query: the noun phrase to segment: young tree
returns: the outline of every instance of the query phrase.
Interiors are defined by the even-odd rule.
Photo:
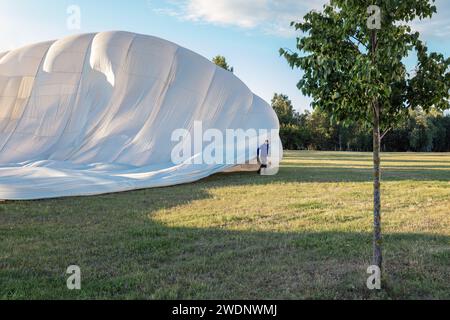
[[[310,11],[301,22],[291,24],[303,34],[297,38],[297,53],[283,48],[279,53],[284,56],[292,68],[300,68],[305,72],[297,87],[305,94],[313,98],[312,106],[328,112],[334,119],[345,123],[354,122],[365,122],[373,128],[374,200],[374,226],[373,263],[381,268],[382,262],[380,167],[380,144],[383,137],[411,109],[420,108],[426,112],[433,106],[438,109],[447,109],[449,105],[450,76],[448,72],[450,61],[441,54],[431,53],[420,39],[418,32],[414,32],[407,24],[417,18],[431,18],[436,11],[433,0],[411,0],[407,1],[389,0],[332,0],[320,11]],[[417,55],[418,63],[413,73],[409,74],[403,61],[414,48]]]
[[[224,69],[233,73],[234,72],[234,68],[228,65],[228,64],[225,57],[220,55],[218,55],[212,59],[212,62],[218,66]]]

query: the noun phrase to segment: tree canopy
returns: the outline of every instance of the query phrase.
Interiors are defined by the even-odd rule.
[[[305,94],[313,98],[312,106],[330,112],[336,120],[346,122],[363,120],[372,125],[372,107],[371,102],[377,99],[381,107],[380,121],[383,128],[388,129],[400,121],[401,116],[406,116],[409,109],[421,108],[427,112],[432,107],[442,110],[449,108],[449,97],[450,75],[448,71],[450,60],[438,53],[430,53],[418,34],[406,24],[416,18],[430,18],[437,10],[433,4],[434,0],[410,0],[406,1],[390,0],[331,0],[330,4],[325,6],[322,12],[310,11],[301,22],[291,24],[303,35],[297,39],[297,53],[283,48],[280,53],[286,58],[291,67],[299,67],[305,72],[297,87]],[[367,25],[367,8],[374,3],[381,8],[382,25],[375,43],[371,43],[371,31]],[[418,63],[414,70],[408,71],[403,59],[410,54],[413,49],[417,55]],[[376,46],[375,56],[371,55],[373,46]]]
[[[296,121],[296,113],[293,106],[291,101],[287,95],[275,93],[273,98],[272,101],[272,106],[275,111],[276,112],[281,124],[294,124]]]
[[[212,59],[212,62],[218,66],[228,71],[233,72],[234,72],[234,68],[228,65],[227,61],[225,57],[220,55],[218,55]]]

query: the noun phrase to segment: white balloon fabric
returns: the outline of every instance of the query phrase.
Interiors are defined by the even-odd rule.
[[[195,122],[202,122],[203,130],[216,129],[224,133],[229,129],[278,130],[279,124],[276,115],[269,105],[253,93],[233,74],[216,66],[205,58],[173,43],[154,37],[125,32],[105,32],[72,36],[61,40],[35,44],[0,54],[0,200],[25,200],[101,194],[188,183],[234,167],[232,163],[215,164],[193,163],[188,161],[200,156],[204,150],[204,145],[185,162],[177,164],[173,162],[173,151],[177,143],[172,136],[174,131],[181,128],[193,133]],[[256,157],[256,151],[247,146],[237,146],[234,160]],[[281,147],[278,134],[272,144],[277,148]],[[259,140],[269,138],[258,133],[255,138]],[[280,154],[274,164],[279,162]]]

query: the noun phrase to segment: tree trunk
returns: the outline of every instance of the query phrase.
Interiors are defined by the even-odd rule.
[[[373,264],[378,266],[381,270],[382,266],[382,246],[381,223],[381,171],[380,164],[381,166],[380,153],[380,121],[379,116],[380,108],[378,102],[374,102],[374,119],[373,142],[373,154],[374,176],[374,229],[373,252]]]
[[[373,264],[382,269],[382,245],[381,222],[381,167],[380,169],[381,162],[380,158],[381,144],[380,121],[381,110],[379,102],[376,98],[373,102],[373,155],[374,177],[374,228],[373,251]],[[377,34],[376,30],[372,30],[371,40],[372,61],[375,65],[376,61],[377,39]]]

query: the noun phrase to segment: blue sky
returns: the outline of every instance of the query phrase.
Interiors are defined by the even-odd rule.
[[[0,52],[30,43],[58,38],[76,33],[92,32],[112,30],[122,30],[152,35],[172,41],[190,49],[210,59],[218,53],[226,56],[230,64],[234,66],[236,75],[242,79],[254,92],[269,102],[275,92],[288,94],[297,110],[308,109],[309,99],[303,96],[296,87],[300,74],[298,70],[291,70],[277,52],[280,47],[295,48],[295,33],[289,27],[289,22],[301,18],[308,10],[320,8],[326,0],[133,0],[0,0]],[[433,20],[414,22],[414,28],[421,31],[431,49],[450,56],[450,0],[437,0],[438,14]],[[81,22],[79,30],[72,30],[67,27],[68,14],[67,10],[70,5],[77,5],[81,11]]]

